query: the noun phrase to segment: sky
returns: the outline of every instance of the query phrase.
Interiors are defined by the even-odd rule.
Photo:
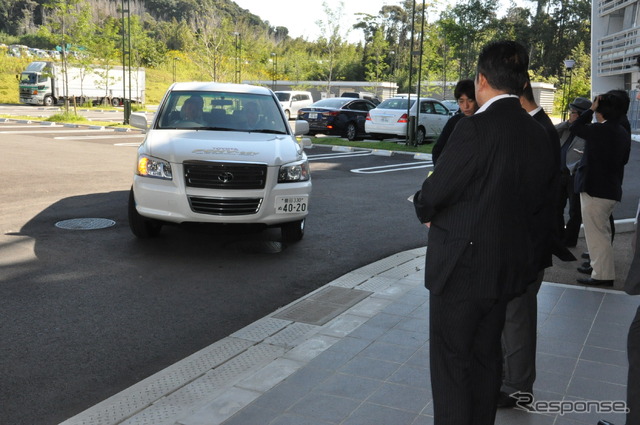
[[[341,0],[234,0],[241,8],[246,9],[258,16],[264,21],[268,21],[272,27],[283,26],[289,28],[289,35],[294,38],[301,37],[313,42],[319,37],[320,32],[316,24],[318,20],[326,19],[323,6],[323,1],[331,7],[338,7]],[[363,40],[363,31],[350,29],[357,21],[356,13],[365,13],[373,15],[377,15],[383,5],[399,5],[402,0],[343,0],[343,17],[341,23],[343,34],[347,29],[351,30],[347,38],[351,42],[357,42]],[[449,3],[454,4],[456,0],[442,0],[444,4]],[[509,0],[503,0],[502,3],[508,4]]]

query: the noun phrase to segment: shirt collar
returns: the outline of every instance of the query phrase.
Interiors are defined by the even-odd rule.
[[[480,113],[484,111],[493,103],[498,100],[505,98],[515,98],[519,99],[519,97],[515,95],[509,94],[502,94],[494,97],[490,99],[480,108],[478,110],[475,114]]]
[[[537,108],[529,112],[530,115],[533,116],[539,112],[539,111],[543,109],[541,108],[543,107],[539,106]]]

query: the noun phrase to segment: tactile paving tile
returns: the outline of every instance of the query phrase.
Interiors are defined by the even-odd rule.
[[[155,401],[175,391],[208,371],[233,358],[253,345],[251,341],[232,338],[225,338],[144,380],[67,420],[59,425],[108,425],[120,422],[149,406]]]
[[[244,339],[251,341],[259,342],[270,336],[274,335],[292,323],[291,321],[287,320],[278,319],[270,317],[266,317],[251,324],[239,330],[231,335],[232,337]]]
[[[376,276],[357,286],[356,289],[361,290],[376,292],[381,289],[388,287],[388,286],[393,284],[398,280],[382,277]]]
[[[319,326],[301,323],[293,323],[272,336],[267,338],[265,341],[266,343],[287,348],[291,348],[294,346],[294,342],[300,338],[314,331],[318,330]]]
[[[424,258],[415,258],[411,260],[399,265],[380,274],[380,276],[395,279],[402,278],[417,272],[421,270],[424,266]]]
[[[353,288],[365,281],[371,278],[373,275],[352,272],[342,276],[329,283],[330,287],[331,286],[346,288]]]
[[[179,389],[126,421],[121,425],[173,425],[178,417],[183,417],[196,411],[219,396],[242,378],[246,378],[250,372],[257,372],[276,358],[284,354],[285,349],[266,344],[260,344],[254,346],[199,378]]]
[[[374,276],[394,268],[401,262],[407,262],[416,259],[416,255],[405,252],[403,252],[380,260],[371,264],[362,267],[353,271],[353,273],[363,274],[367,274],[371,276]]]

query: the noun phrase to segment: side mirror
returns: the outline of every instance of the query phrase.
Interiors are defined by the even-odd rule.
[[[148,126],[146,116],[144,113],[131,113],[129,122],[133,127],[141,129],[146,132],[148,128]]]
[[[303,120],[296,120],[295,123],[295,129],[294,134],[297,136],[307,134],[309,131],[309,124],[307,121]]]

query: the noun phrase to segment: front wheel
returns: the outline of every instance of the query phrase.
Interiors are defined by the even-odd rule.
[[[160,222],[145,218],[137,212],[133,190],[132,188],[129,195],[128,210],[128,216],[129,226],[133,234],[137,237],[143,239],[157,237],[161,231],[162,225]]]
[[[303,220],[281,224],[281,234],[283,242],[298,242],[303,238],[304,234],[305,223],[305,219],[301,219]]]
[[[346,136],[346,137],[349,141],[353,141],[356,139],[357,135],[357,128],[355,123],[351,122],[352,123],[347,124],[346,131],[345,130]]]
[[[54,98],[51,96],[46,96],[44,99],[44,106],[48,106],[46,107],[52,106],[55,102],[54,103]]]

